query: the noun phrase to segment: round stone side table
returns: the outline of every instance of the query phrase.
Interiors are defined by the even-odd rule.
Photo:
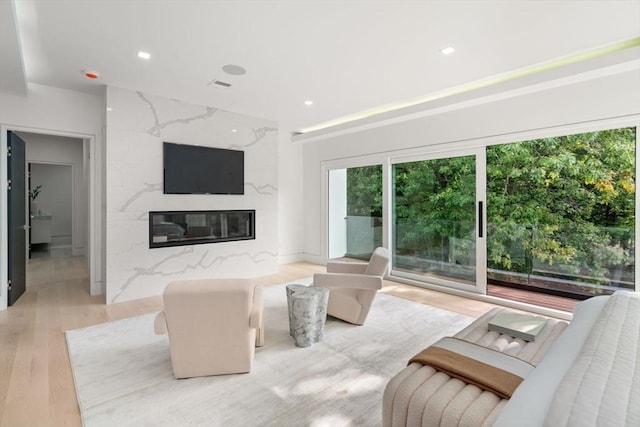
[[[290,329],[290,333],[297,347],[307,347],[322,340],[323,336],[323,330],[326,319],[326,314],[329,291],[327,288],[319,287],[309,287],[298,284],[286,285]]]

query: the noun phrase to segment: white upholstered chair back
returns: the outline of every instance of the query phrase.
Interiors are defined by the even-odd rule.
[[[330,289],[327,313],[332,316],[361,326],[365,321],[378,290],[382,288],[383,278],[390,263],[390,250],[380,247],[375,249],[368,263],[359,262],[329,261],[327,265],[327,273],[315,273],[312,286],[320,286]]]

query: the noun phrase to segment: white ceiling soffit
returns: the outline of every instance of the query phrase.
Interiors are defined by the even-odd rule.
[[[405,100],[434,96],[474,83],[483,82],[606,46],[640,37],[640,0],[595,0],[555,1],[497,0],[419,1],[387,0],[216,1],[14,0],[27,82],[97,93],[105,84],[277,121],[281,129],[293,131],[308,129],[360,112],[367,112]],[[244,74],[230,74],[222,68],[232,64],[247,70]],[[100,72],[100,79],[90,80],[83,76],[84,69]],[[148,61],[137,57],[138,50],[152,54]],[[441,50],[451,45],[456,51],[450,55],[442,55]],[[208,85],[211,81],[223,81],[231,86]]]
[[[553,87],[630,71],[637,72],[640,77],[640,38],[633,39],[541,64],[448,89],[444,91],[394,103],[343,117],[302,130],[293,134],[293,140],[298,141],[310,142],[369,128],[395,123],[454,109],[464,108],[474,104],[546,89]]]

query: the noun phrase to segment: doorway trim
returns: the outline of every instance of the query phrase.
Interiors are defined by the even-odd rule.
[[[87,147],[83,155],[87,162],[88,171],[87,176],[88,206],[86,254],[89,268],[89,294],[94,295],[102,294],[101,281],[95,277],[97,262],[97,257],[100,251],[96,246],[98,243],[96,231],[98,225],[96,220],[95,195],[94,187],[97,183],[96,170],[96,136],[92,134],[87,134],[11,125],[0,123],[0,182],[0,307],[0,311],[7,309],[8,285],[8,236],[7,185],[7,136],[9,131],[20,132],[76,138],[83,140],[83,147]]]

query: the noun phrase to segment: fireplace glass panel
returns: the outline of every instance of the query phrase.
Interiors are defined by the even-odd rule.
[[[229,211],[177,211],[149,212],[149,248],[223,242],[255,239],[255,210],[233,210]]]

